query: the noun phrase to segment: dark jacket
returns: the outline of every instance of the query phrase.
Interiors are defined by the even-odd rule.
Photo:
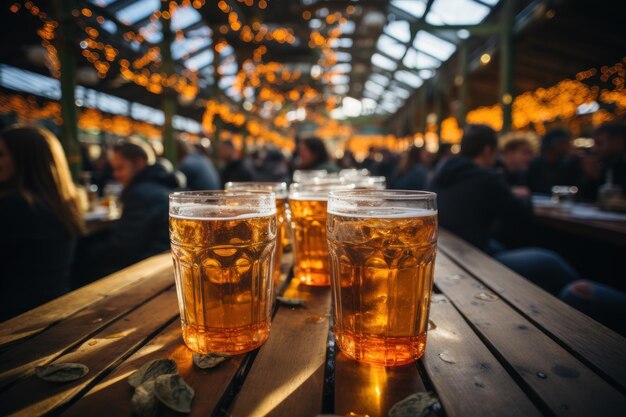
[[[527,186],[526,172],[522,171],[510,171],[504,162],[500,160],[498,160],[495,165],[495,169],[503,178],[508,185],[512,187],[517,186]]]
[[[70,271],[76,238],[70,234],[48,206],[41,201],[31,205],[19,193],[15,192],[0,198],[0,321],[4,320],[40,305],[65,293],[70,289]]]
[[[472,160],[464,156],[460,156],[448,159],[433,179],[431,189],[437,193],[439,217],[440,225],[483,250],[487,250],[493,231],[499,222],[528,222],[532,213],[532,208],[529,200],[521,200],[511,193],[510,188],[494,170],[482,168],[474,164]]]
[[[138,174],[123,192],[120,199],[123,208],[121,218],[113,227],[107,239],[94,245],[87,250],[87,256],[89,264],[96,276],[101,276],[111,273],[148,257],[169,250],[168,222],[169,214],[169,194],[178,188],[179,184],[174,174],[167,172],[163,166],[156,164],[148,167]],[[83,277],[92,279],[96,277]]]
[[[396,177],[392,182],[390,188],[394,189],[415,190],[422,190],[425,188],[426,178],[427,173],[425,168],[420,164],[416,164],[407,172]]]
[[[573,156],[566,156],[562,158],[554,164],[548,162],[542,155],[533,159],[530,164],[528,169],[527,176],[528,186],[533,193],[551,194],[552,187],[556,185],[570,185],[579,186],[582,178],[582,172],[579,159]]]
[[[193,190],[215,190],[220,189],[220,180],[218,172],[211,161],[205,156],[198,153],[193,153],[186,156],[179,165],[178,168],[186,177],[187,182],[186,184],[188,189]]]
[[[241,158],[243,159],[237,159],[232,161],[225,166],[222,172],[222,188],[228,182],[241,182],[256,181],[256,175],[253,167],[249,160]]]

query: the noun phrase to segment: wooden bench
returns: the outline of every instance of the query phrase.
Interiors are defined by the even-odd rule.
[[[129,416],[132,390],[125,379],[149,359],[172,358],[178,363],[181,374],[196,392],[191,416],[315,416],[322,413],[385,416],[392,405],[415,392],[432,391],[440,398],[442,416],[623,416],[626,409],[626,339],[564,304],[454,236],[442,230],[440,238],[426,355],[415,364],[396,368],[371,367],[347,359],[335,348],[329,328],[331,296],[328,288],[307,288],[288,281],[282,291],[285,296],[306,299],[306,308],[277,307],[268,341],[257,351],[232,358],[210,370],[201,370],[192,365],[191,354],[182,342],[170,255],[158,255],[42,306],[0,325],[0,415]],[[34,376],[34,366],[62,362],[80,362],[91,370],[82,380],[62,384],[45,382]],[[162,407],[158,415],[177,415]]]

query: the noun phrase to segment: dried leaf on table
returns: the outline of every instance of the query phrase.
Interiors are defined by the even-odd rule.
[[[411,395],[394,405],[388,412],[388,417],[435,417],[439,416],[438,410],[440,409],[439,399],[431,392],[422,392]]]
[[[135,388],[147,381],[152,380],[161,375],[172,374],[178,374],[178,367],[176,362],[170,359],[158,359],[146,363],[134,373],[128,377],[128,383]]]
[[[191,404],[195,395],[194,391],[185,381],[180,375],[161,375],[155,379],[155,389],[156,397],[165,405],[175,411],[186,413],[191,412]]]
[[[70,382],[84,377],[89,371],[88,367],[79,363],[58,363],[36,367],[36,374],[40,379],[51,382]]]

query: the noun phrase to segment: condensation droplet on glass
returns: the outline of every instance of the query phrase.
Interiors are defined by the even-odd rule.
[[[443,303],[447,302],[447,298],[443,295],[439,294],[433,294],[431,299],[431,303]]]
[[[541,372],[537,372],[536,374],[539,378],[543,379],[547,379],[547,375],[545,373]]]
[[[474,293],[474,298],[484,301],[495,301],[499,300],[499,297],[494,294],[489,292],[482,291],[475,294]]]
[[[327,319],[323,316],[317,315],[310,315],[312,316],[308,316],[305,320],[306,323],[318,324],[323,322]]]
[[[444,351],[438,354],[439,358],[446,363],[455,364],[456,362],[455,358],[448,352],[446,351]]]

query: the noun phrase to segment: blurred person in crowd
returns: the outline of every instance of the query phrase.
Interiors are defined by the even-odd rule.
[[[94,243],[86,248],[81,260],[86,270],[83,274],[89,274],[89,280],[105,275],[169,249],[168,223],[169,211],[169,194],[181,187],[176,176],[165,169],[163,165],[156,163],[156,159],[149,146],[127,141],[114,144],[110,153],[110,161],[115,179],[124,187],[120,199],[122,206],[122,215],[105,239]]]
[[[353,169],[357,167],[357,162],[355,157],[352,151],[348,150],[345,150],[341,158],[337,160],[337,165],[338,165],[340,169]]]
[[[2,273],[0,280],[0,320],[5,320],[57,297],[70,290],[70,274],[76,240],[83,230],[83,213],[62,146],[56,137],[49,131],[42,128],[15,126],[3,130],[0,134],[0,266]]]
[[[568,283],[580,278],[574,269],[555,253],[544,249],[536,248],[526,248],[506,251],[502,245],[493,240],[493,233],[499,224],[506,223],[529,224],[532,212],[530,199],[522,199],[514,195],[506,182],[493,168],[496,162],[497,148],[497,136],[495,131],[486,125],[469,125],[465,130],[461,143],[460,155],[447,159],[435,176],[431,187],[438,195],[439,223],[444,227],[481,249],[493,255],[497,260],[553,294],[557,294]]]
[[[106,151],[103,149],[100,155],[94,160],[92,164],[93,168],[91,180],[98,188],[98,193],[101,198],[104,194],[104,189],[105,185],[113,179],[112,170],[106,154]]]
[[[506,142],[502,148],[495,165],[496,169],[503,177],[508,185],[512,187],[513,192],[517,195],[527,197],[531,194],[527,186],[526,175],[530,162],[533,157],[533,148],[531,142],[524,138],[514,138]]]
[[[186,176],[186,187],[190,190],[216,190],[221,188],[219,175],[211,160],[206,157],[203,153],[198,152],[196,148],[188,142],[178,137],[176,141],[177,147],[178,169]]]
[[[412,146],[408,151],[402,154],[398,168],[390,184],[390,188],[396,189],[417,190],[424,190],[426,179],[426,170],[422,163],[422,154],[425,150],[420,147]]]
[[[305,170],[325,170],[330,173],[339,172],[339,168],[331,160],[325,145],[321,139],[313,137],[300,140],[300,145],[298,149],[298,169]]]
[[[626,195],[626,122],[612,122],[603,124],[595,130],[593,134],[595,155],[587,156],[582,159],[582,163],[584,172],[584,179],[581,188],[581,192],[584,197],[589,199],[596,200],[598,191],[602,185],[606,184],[621,187],[622,195]]]
[[[277,182],[289,182],[290,179],[288,161],[282,152],[278,149],[274,147],[268,147],[261,153],[260,158],[261,162],[259,167],[256,171],[256,181]]]
[[[391,151],[387,148],[382,147],[380,151],[382,158],[379,164],[377,165],[376,170],[373,175],[381,176],[385,176],[387,184],[391,183],[393,175],[399,163],[399,155]]]
[[[529,189],[534,193],[551,194],[552,187],[556,185],[564,185],[579,186],[582,175],[580,161],[576,156],[571,153],[571,135],[567,130],[561,129],[553,129],[546,133],[541,140],[540,156],[533,159],[530,163],[527,174],[527,181]]]
[[[448,143],[441,143],[437,151],[434,155],[431,161],[430,169],[427,174],[426,182],[426,186],[429,187],[431,186],[433,179],[448,159],[454,155],[452,151],[452,144]]]
[[[377,168],[379,163],[380,157],[378,150],[375,146],[370,146],[368,149],[368,154],[366,158],[359,164],[359,168],[367,169],[371,173],[373,174],[377,172]]]
[[[222,189],[227,182],[235,182],[256,181],[256,174],[252,163],[247,159],[238,157],[234,144],[229,140],[224,140],[219,142],[217,146],[218,164],[222,165],[221,175]]]

